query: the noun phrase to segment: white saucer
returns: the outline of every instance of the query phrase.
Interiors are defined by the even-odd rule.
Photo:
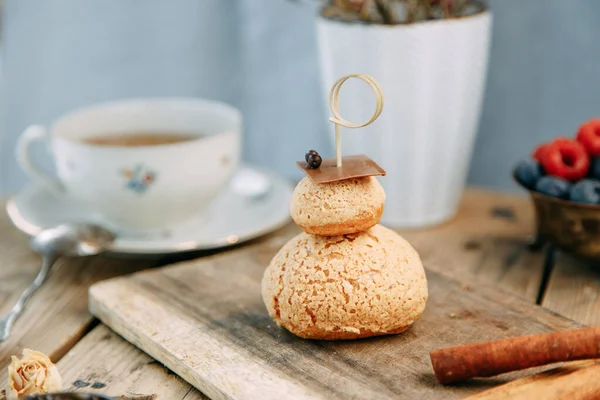
[[[161,254],[195,250],[206,250],[231,246],[264,235],[285,225],[289,219],[289,205],[293,188],[288,182],[271,172],[254,167],[244,166],[238,172],[227,189],[215,200],[205,216],[196,218],[179,226],[146,236],[133,236],[117,232],[117,239],[107,251],[115,253],[142,254]],[[30,186],[9,200],[6,207],[10,218],[17,228],[29,235],[34,235],[42,229],[68,222],[85,221],[103,224],[99,218],[90,217],[91,213],[73,200],[59,199],[42,186]]]

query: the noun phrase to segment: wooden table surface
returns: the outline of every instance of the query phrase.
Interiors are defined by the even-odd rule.
[[[144,399],[204,399],[203,395],[93,318],[87,310],[87,289],[91,283],[112,277],[181,260],[210,256],[209,252],[167,257],[119,258],[100,257],[60,260],[48,281],[30,301],[25,312],[16,324],[8,341],[0,344],[0,389],[4,388],[7,381],[6,368],[12,355],[20,354],[24,347],[47,353],[57,364],[63,378],[65,390],[89,390],[93,384],[98,392]],[[531,252],[527,247],[533,231],[533,210],[527,198],[472,188],[466,191],[457,217],[452,221],[434,228],[401,232],[417,249],[426,265],[435,263],[459,279],[463,276],[481,280],[534,303],[540,298],[542,306],[583,324],[596,325],[600,322],[600,269],[567,255],[558,254],[544,292],[540,294],[544,273],[542,252]],[[3,213],[0,217],[0,313],[8,312],[20,293],[31,281],[39,268],[40,258],[29,249],[27,237],[14,228]],[[291,225],[245,246],[260,246],[267,252],[274,252],[299,229]]]

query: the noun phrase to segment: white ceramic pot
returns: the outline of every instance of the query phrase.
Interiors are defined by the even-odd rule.
[[[322,65],[323,93],[327,96],[331,86],[338,78],[351,73],[369,74],[378,80],[385,94],[385,108],[376,123],[362,129],[346,130],[342,133],[342,146],[344,155],[366,153],[385,169],[388,175],[380,180],[388,194],[382,223],[396,227],[418,227],[437,224],[454,216],[464,187],[479,120],[486,75],[492,20],[491,12],[487,11],[473,16],[451,20],[441,20],[391,26],[340,22],[320,17],[317,26]],[[357,123],[368,118],[374,108],[374,99],[367,86],[358,81],[360,86],[340,93],[340,106],[342,117]]]

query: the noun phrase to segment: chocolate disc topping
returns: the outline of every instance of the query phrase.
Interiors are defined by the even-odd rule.
[[[343,156],[343,163],[341,167],[337,167],[335,158],[331,158],[323,159],[320,167],[316,168],[311,167],[306,161],[297,161],[297,166],[305,172],[314,183],[326,183],[355,178],[371,176],[383,176],[387,173],[378,164],[366,155]]]

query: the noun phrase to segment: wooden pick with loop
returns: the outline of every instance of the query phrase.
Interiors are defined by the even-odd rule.
[[[324,158],[318,167],[311,167],[307,161],[297,161],[296,164],[313,182],[318,184],[371,176],[384,176],[386,173],[379,165],[365,154],[353,155],[342,157],[341,150],[341,143],[340,126],[351,128],[360,128],[369,125],[377,119],[382,111],[384,103],[384,97],[381,88],[376,80],[368,75],[360,74],[351,74],[341,78],[332,86],[329,97],[331,110],[333,115],[329,120],[335,124],[336,146],[336,158]],[[340,115],[338,103],[340,90],[343,84],[350,78],[356,78],[361,80],[368,84],[375,94],[376,100],[376,104],[375,111],[368,121],[361,123],[354,123],[346,120]]]
[[[384,104],[384,96],[379,84],[374,78],[364,74],[351,74],[341,78],[335,82],[330,91],[329,98],[330,108],[333,115],[329,120],[335,124],[336,148],[336,161],[337,167],[341,167],[342,165],[341,143],[340,126],[354,129],[364,127],[370,124],[376,120],[382,112]],[[361,80],[368,84],[376,95],[376,105],[375,110],[370,119],[363,123],[353,123],[345,119],[340,115],[338,102],[340,89],[344,83],[351,78],[356,78]]]

